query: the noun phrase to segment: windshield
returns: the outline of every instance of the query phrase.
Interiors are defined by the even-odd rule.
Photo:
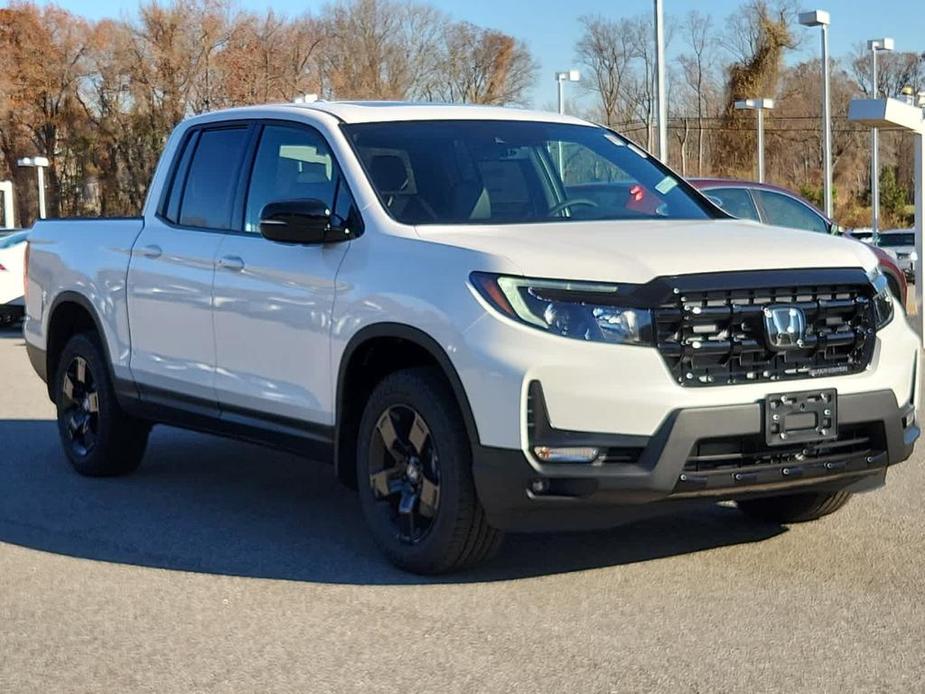
[[[421,121],[355,124],[343,126],[384,206],[395,220],[410,224],[475,224],[589,220],[664,219],[707,219],[718,215],[705,199],[635,146],[601,127],[536,122],[534,121]]]
[[[878,242],[878,246],[885,247],[914,246],[915,242],[914,232],[908,233],[893,233],[880,235]]]

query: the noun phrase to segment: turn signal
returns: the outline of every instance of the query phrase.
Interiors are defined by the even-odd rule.
[[[598,458],[600,454],[600,449],[595,447],[557,447],[537,446],[532,450],[540,462],[563,463],[588,463],[592,462]]]

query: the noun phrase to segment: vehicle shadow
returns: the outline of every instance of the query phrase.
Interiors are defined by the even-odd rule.
[[[244,444],[163,427],[154,430],[146,459],[136,474],[121,478],[87,479],[73,472],[59,449],[55,422],[37,420],[0,420],[0,541],[81,558],[167,569],[277,579],[345,584],[469,583],[538,576],[633,563],[731,545],[762,541],[785,531],[781,526],[748,521],[732,508],[710,507],[678,516],[652,519],[609,531],[510,536],[499,556],[481,568],[429,580],[394,569],[378,552],[364,526],[355,494],[338,485],[329,466]]]

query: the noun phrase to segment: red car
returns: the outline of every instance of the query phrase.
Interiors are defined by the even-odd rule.
[[[689,183],[700,190],[725,211],[739,218],[750,219],[767,224],[830,234],[842,233],[839,227],[823,213],[803,198],[784,188],[770,184],[728,179],[692,178]],[[881,269],[886,275],[894,295],[905,304],[907,295],[907,282],[903,272],[893,258],[880,248],[870,245],[870,249],[877,255]]]

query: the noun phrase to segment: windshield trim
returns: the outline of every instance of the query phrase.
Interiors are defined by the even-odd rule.
[[[340,123],[339,128],[360,167],[382,210],[396,223],[408,226],[467,226],[486,227],[575,222],[603,222],[664,221],[672,218],[645,215],[616,219],[581,219],[565,217],[514,219],[451,221],[437,220],[430,222],[406,222],[397,218],[373,183],[365,161],[359,152],[351,133],[355,126],[416,124],[465,122],[535,124],[555,126],[581,127],[608,133],[616,137],[626,145],[641,152],[651,164],[665,176],[670,176],[677,182],[677,186],[686,192],[694,203],[707,215],[706,219],[736,219],[718,206],[683,177],[636,143],[609,127],[589,122],[566,123],[550,120],[525,120],[498,118],[474,119],[435,118],[431,119],[412,119],[397,121],[366,121],[359,123]]]

